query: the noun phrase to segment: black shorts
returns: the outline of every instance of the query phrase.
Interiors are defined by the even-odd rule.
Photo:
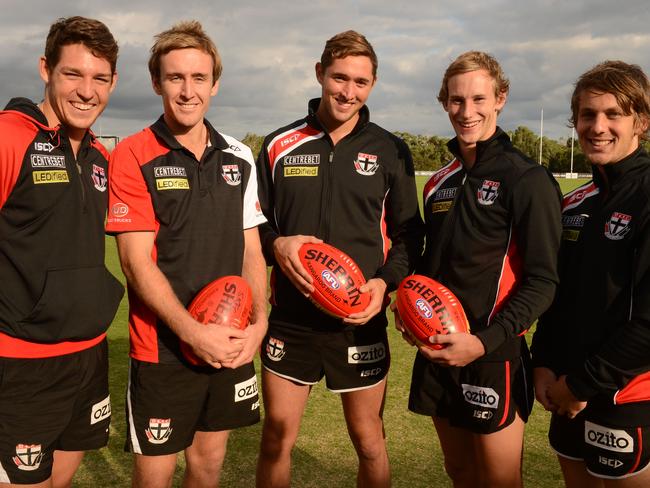
[[[312,385],[318,383],[325,375],[327,388],[334,392],[346,392],[368,388],[379,384],[387,375],[390,363],[390,357],[387,334],[385,326],[354,326],[338,331],[317,331],[292,327],[272,322],[262,344],[261,357],[264,367],[270,372],[299,384]]]
[[[226,368],[218,369],[203,367],[196,368],[185,364],[157,364],[131,359],[126,406],[127,436],[125,450],[144,455],[162,455],[180,452],[192,444],[195,432],[213,432],[229,430],[257,423],[260,418],[257,380],[253,363],[249,363],[234,370]]]
[[[583,411],[572,420],[564,416],[552,415],[549,431],[549,441],[552,448],[559,456],[569,459],[583,461],[589,473],[597,477],[615,479],[628,477],[639,473],[648,467],[650,463],[650,450],[646,447],[650,441],[650,427],[645,426],[612,427],[604,425],[601,420],[597,423],[591,420],[588,411]]]
[[[448,419],[451,425],[465,429],[478,434],[489,434],[505,428],[514,421],[516,413],[526,422],[532,409],[534,392],[531,377],[531,371],[526,355],[512,361],[484,362],[474,362],[462,368],[440,366],[429,361],[418,353],[414,365],[409,400],[409,410],[419,414]]]
[[[0,358],[0,482],[22,484],[40,483],[51,476],[54,450],[83,451],[102,447],[107,444],[111,412],[108,383],[108,348],[105,340],[86,350],[58,357],[32,359]]]

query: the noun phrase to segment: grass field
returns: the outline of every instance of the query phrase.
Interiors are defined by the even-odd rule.
[[[407,410],[407,402],[411,368],[414,352],[398,335],[391,323],[389,333],[391,342],[392,362],[385,413],[385,423],[389,454],[393,476],[393,486],[397,488],[443,487],[450,486],[444,473],[441,453],[431,421],[428,417],[415,415]],[[320,383],[313,390],[303,421],[293,460],[293,484],[296,488],[355,487],[356,457],[348,438],[338,396],[330,393]],[[110,383],[113,413],[109,448],[88,453],[74,481],[74,487],[102,488],[130,486],[131,456],[123,451],[125,437],[124,398],[128,364],[127,302],[125,298],[109,331],[110,355]],[[548,415],[537,403],[526,430],[524,465],[525,483],[527,487],[551,488],[563,486],[555,457],[549,449],[546,438]],[[255,465],[262,426],[258,425],[232,433],[222,477],[222,487],[249,488],[254,486]],[[107,265],[112,272],[123,280],[113,238],[107,238]],[[564,193],[585,180],[560,180]],[[183,460],[179,459],[174,486],[180,486]],[[418,188],[423,187],[425,177],[418,177]]]

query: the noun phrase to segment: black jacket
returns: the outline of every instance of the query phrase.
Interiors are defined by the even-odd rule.
[[[342,250],[354,259],[367,279],[378,277],[387,282],[389,292],[413,269],[422,246],[422,221],[419,213],[412,161],[408,148],[403,141],[370,121],[368,107],[361,108],[359,121],[353,131],[334,146],[315,116],[320,99],[310,100],[308,116],[276,131],[266,137],[257,162],[260,201],[268,223],[259,227],[263,246],[268,264],[274,264],[273,243],[278,236],[313,235]],[[280,319],[289,323],[334,326],[338,322],[322,313],[302,296],[276,266],[274,270],[271,319]],[[375,320],[386,323],[385,314],[379,314]]]
[[[476,162],[468,172],[461,162],[457,140],[451,140],[448,147],[457,158],[433,175],[424,188],[424,208],[426,228],[426,246],[419,272],[438,280],[456,294],[465,310],[473,333],[483,342],[487,353],[482,360],[514,358],[524,344],[520,337],[551,303],[558,280],[556,264],[560,235],[560,207],[561,195],[557,184],[547,169],[527,158],[512,146],[507,134],[498,129],[492,138],[477,144]]]
[[[45,117],[33,103],[26,99],[13,99],[0,115],[0,194],[4,202],[0,209],[0,331],[10,336],[41,343],[54,343],[92,339],[104,333],[112,321],[124,289],[104,266],[105,237],[104,226],[107,204],[107,152],[89,131],[86,135],[75,159],[68,139],[61,128],[49,128]]]
[[[624,409],[626,417],[645,410],[644,420],[650,420],[650,386],[642,380],[649,376],[650,366],[650,157],[640,149],[618,163],[594,168],[593,180],[566,195],[563,204],[563,237],[560,255],[560,285],[552,307],[540,319],[532,347],[534,365],[548,367],[558,375],[567,374],[567,384],[576,397],[599,406],[628,403],[630,399],[643,402]]]

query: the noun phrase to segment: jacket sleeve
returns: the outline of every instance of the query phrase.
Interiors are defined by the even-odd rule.
[[[487,353],[494,351],[507,340],[523,334],[532,324],[549,306],[553,300],[558,282],[557,259],[561,235],[561,195],[558,185],[543,166],[535,166],[522,174],[511,195],[512,237],[517,245],[521,278],[501,309],[492,318],[490,326],[476,334],[483,343]]]
[[[280,235],[274,213],[274,193],[272,173],[268,152],[268,146],[270,142],[270,137],[266,137],[264,141],[257,159],[256,165],[258,185],[258,193],[260,205],[267,222],[261,224],[258,228],[263,252],[268,266],[276,264],[273,249],[273,244]]]
[[[648,205],[646,205],[646,214],[641,222],[638,243],[635,247],[633,259],[633,281],[631,285],[631,298],[629,318],[626,322],[611,324],[611,334],[596,353],[588,357],[581,369],[567,376],[567,383],[570,389],[578,399],[587,400],[599,393],[605,392],[611,394],[622,388],[635,377],[650,370],[650,218]]]
[[[386,208],[386,217],[387,233],[392,243],[391,247],[387,254],[384,264],[377,271],[374,277],[383,279],[387,285],[387,291],[395,290],[403,278],[413,271],[422,251],[424,228],[419,209],[413,163],[409,149],[401,139],[396,139],[397,149],[397,158],[395,170],[387,197]]]

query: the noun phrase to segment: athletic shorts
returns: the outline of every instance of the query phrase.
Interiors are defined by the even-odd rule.
[[[316,384],[325,376],[327,389],[337,393],[359,390],[374,386],[381,382],[387,375],[390,363],[390,357],[387,334],[385,326],[353,326],[340,331],[316,331],[291,327],[276,323],[272,323],[262,343],[261,355],[262,363],[267,370],[281,377],[299,384],[310,385]]]
[[[106,340],[90,348],[79,352],[56,357],[31,359],[11,358],[0,358],[0,482],[20,484],[40,483],[51,476],[54,450],[83,451],[102,447],[107,444],[111,412],[108,384],[108,350]]]
[[[549,431],[549,441],[552,448],[559,456],[569,459],[583,461],[590,474],[602,478],[623,478],[635,475],[647,468],[650,463],[650,450],[647,446],[650,441],[650,426],[640,426],[612,427],[604,425],[601,420],[597,423],[591,420],[588,412],[583,411],[573,419],[557,415],[552,416]]]
[[[257,380],[253,363],[249,363],[236,369],[222,368],[194,367],[184,364],[158,364],[131,359],[126,406],[127,436],[125,450],[138,454],[151,455],[162,455],[180,452],[192,444],[195,432],[211,432],[224,431],[255,424],[260,420]]]
[[[431,362],[418,353],[415,360],[409,398],[409,410],[419,414],[448,419],[451,425],[465,429],[478,434],[487,434],[496,432],[508,426],[514,421],[516,413],[526,422],[532,409],[534,393],[531,378],[531,370],[526,356],[511,361],[488,362],[474,362],[462,368],[441,366]]]

